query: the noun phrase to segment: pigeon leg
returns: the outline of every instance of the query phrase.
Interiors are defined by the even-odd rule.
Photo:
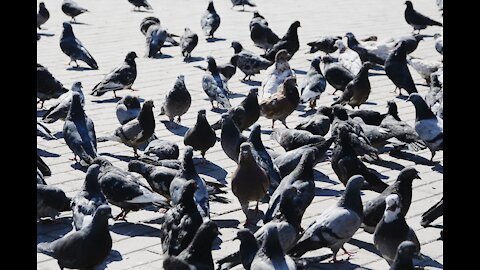
[[[68,159],[74,161],[78,162],[77,157],[78,156],[74,154],[74,158],[73,158]]]
[[[205,164],[206,162],[205,156],[206,152],[207,151],[201,151],[202,159],[202,164]]]
[[[214,110],[215,109],[214,104],[212,99],[211,101],[210,101],[212,106],[212,110]]]
[[[134,152],[134,155],[137,159],[139,156],[139,154],[137,152],[137,148],[135,147],[133,148]]]
[[[274,128],[274,124],[275,120],[273,118],[272,120],[272,124],[271,128],[273,129]]]
[[[178,116],[177,121],[178,124],[182,123],[181,122],[181,116]]]
[[[114,218],[115,222],[116,221],[120,219],[125,217],[123,216],[122,216],[125,212],[126,211],[122,209],[122,211],[115,217]]]
[[[245,73],[245,77],[239,81],[243,81],[242,82],[247,80],[248,75],[246,74]]]
[[[336,90],[332,93],[330,94],[333,95],[338,91],[338,89],[334,89]]]
[[[431,150],[431,155],[432,153],[430,161],[433,162],[433,159],[436,153],[435,151]]]
[[[280,119],[280,120],[284,126],[288,129],[288,127],[286,123],[286,119]]]
[[[258,208],[259,204],[259,200],[258,202],[257,200],[255,210],[256,214],[258,214],[259,210]]]
[[[349,258],[354,254],[357,252],[348,252],[344,247],[343,245],[341,248],[344,252],[344,254],[347,254]]]
[[[77,61],[78,60],[74,60],[75,63],[77,68],[79,67],[79,65]]]
[[[42,100],[40,106],[40,108],[43,108],[44,104],[44,100]]]
[[[114,97],[117,98],[116,93],[116,91],[113,91]]]

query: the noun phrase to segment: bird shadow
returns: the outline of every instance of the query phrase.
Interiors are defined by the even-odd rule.
[[[408,97],[409,96],[401,95],[397,95],[395,98],[403,100],[406,100]]]
[[[92,100],[92,102],[97,103],[101,103],[99,104],[106,103],[116,103],[123,97],[112,97],[112,98],[100,100]]]
[[[378,103],[369,101],[365,102],[362,104],[369,105],[378,105]]]
[[[55,34],[51,33],[37,33],[37,35],[42,36],[47,36],[48,37],[55,36]]]
[[[261,132],[261,134],[270,135],[273,131],[274,130],[268,129],[262,129]]]
[[[173,56],[168,54],[162,53],[158,53],[156,54],[151,58],[158,59],[164,59],[173,58]]]
[[[132,12],[145,13],[154,13],[154,11],[149,10],[137,9],[133,9]]]
[[[108,264],[112,262],[124,260],[120,252],[116,250],[112,249],[109,256],[107,258],[103,263],[97,266],[96,270],[101,270],[106,269]]]
[[[54,231],[61,230],[71,230],[71,224],[72,218],[69,216],[65,216],[61,217],[57,217],[55,220],[49,219],[42,219],[38,222],[37,223],[37,234],[39,235],[48,234]],[[61,234],[60,237],[62,236]]]
[[[187,128],[187,127],[177,123],[173,123],[169,121],[161,121],[165,126],[167,130],[174,134],[178,136],[182,136],[183,137],[189,128]]]
[[[314,179],[315,181],[319,181],[324,182],[330,184],[338,184],[338,182],[331,179],[326,175],[319,171],[314,169]]]
[[[312,269],[312,266],[315,270],[315,266],[319,264],[323,261],[333,256],[333,253],[328,253],[330,254],[326,254],[314,257],[310,257],[304,258],[306,257],[298,258],[292,258],[294,261],[296,265],[297,269],[302,270]],[[324,268],[319,268],[322,269]]]
[[[426,227],[436,228],[439,229],[443,229],[443,225],[441,224],[438,224],[434,225],[427,225]]]
[[[246,95],[241,93],[232,93],[228,95],[228,98],[231,99],[235,98],[246,97]]]
[[[297,111],[304,111],[304,113],[299,115],[299,117],[307,117],[312,115],[315,114],[316,111],[317,110],[312,108],[307,111],[308,110],[305,110],[307,107],[303,105],[298,105],[303,107],[303,110],[299,110],[297,107]]]
[[[414,265],[419,266],[425,267],[426,266],[434,267],[436,268],[443,269],[443,264],[440,263],[436,260],[424,254],[421,254],[421,258],[418,258],[414,257],[413,261]]]
[[[223,242],[223,240],[219,237],[217,236],[215,240],[213,241],[212,246],[212,250],[219,250],[221,249],[221,245]]]
[[[378,172],[378,171],[372,169],[370,170],[369,171],[374,174],[378,177],[383,180],[384,179],[389,179],[389,177]]]
[[[307,74],[307,72],[303,70],[295,69],[292,70],[297,74],[301,74],[303,75]]]
[[[50,152],[42,149],[37,149],[37,154],[42,157],[60,157],[60,155],[55,153]]]
[[[238,228],[238,225],[241,223],[237,220],[233,219],[216,219],[214,220],[213,220],[218,227],[221,228]]]
[[[374,72],[376,73],[370,73],[368,74],[370,78],[371,77],[380,76],[384,76],[387,74],[383,73],[378,73]]]
[[[184,62],[188,63],[202,61],[206,59],[203,57],[191,57],[189,58],[184,59]]]
[[[317,187],[315,189],[315,196],[322,196],[337,197],[341,196],[341,192],[337,191],[339,190],[334,190],[325,188],[321,188]]]
[[[125,223],[121,222],[123,223],[117,223],[112,226],[110,226],[110,230],[118,234],[131,237],[140,236],[157,237],[160,233],[160,229],[148,225],[137,223],[131,223],[127,222]]]
[[[90,25],[90,24],[82,22],[78,22],[74,21],[75,22],[70,22],[70,24],[81,25]]]
[[[132,156],[128,156],[120,155],[109,153],[100,153],[97,155],[101,156],[100,155],[112,157],[119,160],[126,162],[128,162],[132,160],[133,158]]]
[[[226,39],[224,38],[217,38],[213,37],[215,38],[209,38],[205,40],[209,43],[220,41],[226,41]]]
[[[352,238],[348,243],[352,245],[356,246],[362,249],[366,250],[379,256],[382,257],[382,256],[378,250],[377,250],[373,244],[360,240]]]
[[[47,111],[47,109],[39,109],[41,110],[37,110],[37,119],[39,117],[43,117],[43,116]]]
[[[201,174],[206,175],[215,179],[219,182],[223,184],[227,185],[226,177],[228,173],[226,170],[214,163],[210,161],[203,166],[196,166],[198,173]],[[194,158],[197,159],[199,158]]]
[[[214,112],[220,114],[224,113],[224,112],[228,111],[227,109],[223,109],[216,107],[217,108],[213,108],[209,111]],[[206,100],[208,100],[207,98]]]
[[[69,67],[65,70],[72,71],[81,71],[90,70],[94,70],[93,68],[87,67],[76,66],[74,67]]]
[[[432,170],[436,171],[443,174],[443,166],[439,163],[435,164],[432,168]]]
[[[372,164],[373,164],[387,168],[394,170],[400,171],[406,167],[396,162],[386,160],[382,159],[380,159],[378,160],[373,162]]]
[[[241,80],[241,82],[250,86],[261,86],[261,82],[260,81],[246,80]]]
[[[351,263],[348,258],[339,260],[337,263],[325,262],[320,262],[328,258],[333,256],[332,252],[331,254],[322,255],[320,259],[314,259],[313,262],[307,262],[306,266],[301,265],[297,266],[299,270],[306,269],[310,270],[312,269],[333,270],[341,268],[341,269],[354,270],[358,269],[367,270],[371,270],[373,269],[362,267],[357,264]]]
[[[58,131],[53,134],[52,135],[58,139],[64,138],[63,137],[63,131]]]
[[[415,83],[416,86],[422,86],[429,87],[429,85],[424,83]]]
[[[428,165],[432,165],[432,162],[426,158],[423,157],[418,155],[407,152],[401,151],[397,152],[390,152],[390,156],[401,159],[414,162],[416,164],[425,165],[430,166]]]
[[[88,168],[88,166],[83,166],[79,163],[81,162],[77,162],[70,164],[70,167],[76,170],[80,170],[81,171],[86,172]]]
[[[376,64],[369,70],[382,71],[384,71],[384,67],[380,65]]]

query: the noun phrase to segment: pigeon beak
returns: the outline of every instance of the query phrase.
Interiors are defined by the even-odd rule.
[[[419,180],[423,179],[417,174],[415,177],[415,179],[421,179]]]
[[[219,231],[218,231],[218,235],[224,235]],[[233,238],[236,239],[237,239],[237,237]]]

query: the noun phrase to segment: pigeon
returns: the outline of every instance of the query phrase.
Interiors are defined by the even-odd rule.
[[[214,34],[217,29],[219,28],[221,20],[214,7],[213,2],[214,1],[209,1],[209,3],[207,9],[201,18],[201,27],[204,33],[207,38],[214,38]]]
[[[335,90],[332,94],[335,94],[339,90],[343,92],[346,88],[347,84],[355,78],[355,75],[347,69],[341,64],[333,61],[333,58],[329,56],[326,56],[320,59],[325,64],[324,69],[324,75],[327,81]]]
[[[269,194],[273,193],[276,188],[281,180],[278,169],[273,162],[273,160],[269,153],[266,149],[261,139],[261,128],[259,124],[255,124],[252,128],[251,132],[249,136],[248,140],[253,146],[252,152],[255,159],[258,165],[266,172],[269,177],[270,183]]]
[[[141,106],[139,98],[135,96],[127,95],[126,95],[117,102],[116,109],[116,115],[118,120],[121,125],[123,125],[132,120],[138,117],[139,114],[141,110]]]
[[[439,11],[442,11],[442,17],[443,15],[443,0],[436,0],[436,3],[439,9]]]
[[[306,75],[306,76],[300,85],[300,96],[301,94],[300,102],[303,103],[309,102],[309,107],[313,109],[315,108],[317,99],[319,99],[320,95],[325,91],[326,87],[326,79],[323,74],[320,68],[320,64],[321,58],[317,57],[312,60],[310,68]]]
[[[435,46],[436,51],[443,55],[443,38],[441,34],[437,33],[435,35],[434,33]]]
[[[183,57],[184,55],[184,61],[187,59],[191,58],[191,53],[197,45],[198,43],[198,35],[190,30],[187,26],[184,30],[184,34],[180,37],[180,44],[182,55]]]
[[[37,28],[41,30],[42,30],[41,25],[43,25],[50,18],[50,14],[46,7],[44,2],[40,2],[39,5],[39,10],[37,14]]]
[[[271,138],[278,142],[286,151],[290,151],[296,149],[305,145],[318,143],[326,141],[324,137],[319,135],[314,135],[307,131],[303,131],[299,130],[283,128],[274,128],[271,134]]]
[[[325,136],[328,132],[330,128],[331,121],[329,116],[324,113],[328,110],[331,115],[331,108],[324,106],[320,106],[312,116],[301,121],[294,129],[308,131],[314,135]]]
[[[169,257],[163,262],[163,266],[165,270],[176,270],[180,268],[168,265],[173,261],[180,261],[189,267],[184,269],[199,269],[197,270],[206,269],[214,269],[214,264],[212,256],[211,247],[214,241],[220,233],[217,225],[212,221],[206,221],[199,227],[189,245],[179,254],[175,258]]]
[[[285,50],[280,50],[275,57],[275,63],[266,70],[266,75],[261,85],[262,95],[262,99],[265,99],[276,93],[279,86],[283,84],[287,78],[291,76],[295,76],[294,71],[290,67],[288,61],[289,53]]]
[[[39,168],[37,166],[37,184],[46,185],[48,184],[46,182],[44,176]]]
[[[63,0],[63,2],[61,6],[61,10],[68,16],[72,18],[71,21],[72,22],[76,22],[76,21],[75,17],[86,12],[89,12],[89,10],[82,7],[77,4],[79,3],[77,3],[72,0]]]
[[[43,161],[41,157],[37,154],[37,168],[42,174],[42,176],[51,176],[52,174],[52,173],[50,169],[47,164]]]
[[[286,124],[286,118],[296,109],[299,104],[300,98],[296,84],[296,77],[288,77],[284,82],[277,92],[264,99],[260,103],[260,114],[266,118],[272,119],[272,128],[274,128],[274,124],[275,120],[280,120],[285,127],[288,128]]]
[[[228,82],[228,80],[230,80],[236,72],[236,66],[228,62],[229,63],[219,64],[217,66],[218,71],[220,74],[220,78],[221,78],[223,82]],[[193,66],[207,72],[209,66],[205,67],[198,65]]]
[[[69,66],[72,61],[79,67],[77,60],[83,61],[92,69],[96,70],[99,68],[96,61],[79,40],[75,36],[71,24],[67,22],[63,22],[63,30],[60,39],[60,47],[63,53],[65,53],[70,59]]]
[[[197,117],[197,121],[194,127],[188,129],[184,136],[184,144],[187,145],[192,146],[194,151],[200,151],[203,159],[205,159],[205,155],[206,151],[214,146],[216,142],[216,135],[214,130],[210,126],[206,117],[206,110],[203,109],[198,111]]]
[[[259,248],[259,244],[258,244],[256,239],[252,232],[248,229],[244,228],[237,231],[236,237],[232,240],[240,240],[240,245],[239,250],[240,260],[244,268],[249,270],[251,266],[253,260]]]
[[[240,147],[240,153],[238,159],[238,165],[231,177],[231,188],[233,193],[237,198],[246,217],[245,225],[249,224],[250,220],[248,214],[249,201],[256,201],[256,205],[255,212],[258,213],[258,203],[267,193],[269,186],[269,178],[266,173],[257,163],[252,153],[252,145],[248,142],[243,142]]]
[[[399,43],[395,48],[393,52],[390,54],[385,62],[385,72],[387,76],[396,86],[395,93],[398,88],[401,95],[401,89],[405,89],[409,94],[418,92],[417,90],[411,74],[408,68],[407,63],[406,52],[404,43]]]
[[[81,190],[72,198],[71,207],[73,215],[72,222],[74,230],[78,231],[87,226],[93,221],[94,214],[99,207],[103,205],[108,205],[107,200],[102,192],[98,181],[98,177],[100,173],[100,166],[97,164],[92,164],[88,169],[85,178],[84,183]]]
[[[129,0],[127,1],[133,5],[134,5],[134,9],[132,10],[136,11],[135,10],[139,11],[141,7],[143,7],[147,10],[153,10],[152,6],[146,1],[148,0]]]
[[[70,206],[71,199],[65,195],[64,191],[57,187],[49,185],[39,184],[37,182],[37,221],[45,217],[49,217],[54,220],[59,214],[59,212],[68,211],[71,209]]]
[[[410,66],[414,68],[417,73],[424,79],[425,79],[427,84],[431,83],[430,77],[432,73],[436,72],[438,69],[443,68],[443,63],[439,61],[433,60],[427,60],[415,57],[408,55],[407,58],[407,62]]]
[[[160,20],[156,17],[152,16],[148,16],[143,19],[140,24],[140,30],[143,35],[147,35],[146,34],[150,26],[155,25],[160,25]]]
[[[333,253],[333,261],[337,262],[336,256],[341,247],[350,257],[350,255],[343,246],[347,242],[348,242],[359,228],[363,219],[363,208],[360,193],[360,189],[365,181],[363,177],[359,175],[354,175],[349,179],[344,192],[341,198],[336,204],[323,212],[310,224],[296,244],[288,253],[295,257],[299,257],[309,251],[318,249],[323,247],[327,247],[331,249]]]
[[[113,219],[118,220],[126,220],[126,215],[131,211],[137,211],[153,204],[164,207],[168,206],[167,200],[165,197],[153,192],[146,186],[140,183],[138,179],[132,174],[112,165],[112,163],[103,157],[98,157],[93,161],[100,166],[100,172],[98,179],[102,192],[105,196],[108,202],[122,209],[122,211]]]
[[[315,160],[315,151],[312,149],[307,149],[303,154],[295,169],[291,173],[284,177],[275,191],[270,197],[268,209],[266,212],[263,220],[265,224],[273,219],[279,211],[281,195],[283,191],[293,186],[298,190],[294,198],[294,203],[299,207],[299,211],[304,210],[310,205],[315,195],[315,188],[313,172],[313,168]],[[302,215],[305,213],[297,212]]]
[[[245,5],[247,5],[251,7],[256,7],[256,5],[252,2],[249,0],[231,0],[232,4],[232,9],[236,6],[240,6],[241,4],[242,8],[242,11],[245,11]]]
[[[268,224],[265,230],[265,234],[263,242],[255,256],[251,264],[250,270],[273,270],[278,269],[293,270],[297,269],[294,262],[292,258],[284,253],[280,244],[279,237],[279,233],[275,225]]]
[[[135,90],[131,88],[137,76],[137,71],[136,67],[135,58],[137,58],[137,54],[132,51],[127,54],[123,63],[114,69],[109,72],[99,83],[95,85],[90,94],[94,96],[101,96],[107,92],[113,91],[115,99],[116,97],[116,91],[126,89]]]
[[[364,133],[372,146],[379,150],[383,148],[389,142],[388,140],[394,137],[394,133],[390,131],[390,129],[382,127],[372,125],[368,125],[364,123],[364,122],[361,118],[357,117],[356,117],[352,119],[354,120],[353,121],[357,122],[361,127]]]
[[[185,183],[190,180],[195,180],[196,190],[194,196],[194,200],[199,212],[204,219],[210,219],[210,209],[208,193],[206,186],[205,180],[200,177],[197,172],[194,165],[193,160],[193,148],[189,146],[186,146],[183,155],[181,167],[175,178],[172,181],[169,188],[169,192],[171,197],[171,201],[172,205],[178,204],[181,199],[181,189],[184,184]]]
[[[327,55],[337,51],[338,47],[334,46],[337,40],[341,41],[342,37],[340,36],[323,36],[321,37],[315,41],[307,43],[308,46],[310,46],[310,53],[314,53],[320,50],[321,51],[327,54]]]
[[[362,62],[358,53],[355,51],[347,47],[342,40],[336,40],[334,46],[338,48],[339,52],[338,57],[338,62],[344,67],[348,70],[354,75],[357,75],[360,70],[362,67]]]
[[[401,198],[401,203],[400,207],[402,216],[405,216],[409,209],[412,198],[412,181],[415,179],[422,179],[418,176],[419,172],[415,168],[411,167],[402,169],[395,182],[386,188],[381,194],[365,203],[363,213],[364,213],[363,226],[365,231],[369,233],[373,233],[376,226],[382,218],[385,210],[385,198],[391,194],[398,194]]]
[[[383,113],[383,114],[377,111],[373,110],[363,110],[359,109],[355,110],[344,109],[347,111],[348,117],[353,119],[357,117],[362,119],[362,120],[365,124],[370,125],[379,126],[383,120],[387,117],[388,113]]]
[[[441,200],[428,209],[427,211],[422,214],[420,224],[424,227],[426,227],[435,220],[439,217],[443,215],[443,195],[441,199]]]
[[[230,109],[227,113],[232,119],[235,124],[240,131],[242,131],[248,128],[252,125],[259,119],[260,113],[260,107],[258,101],[258,88],[251,88],[246,98],[237,106]],[[214,130],[222,129],[223,118],[219,118],[221,119],[215,123],[211,125]]]
[[[276,60],[276,56],[279,51],[283,49],[287,50],[288,54],[289,54],[288,59],[290,59],[297,52],[299,48],[298,29],[301,26],[299,21],[294,21],[290,26],[286,34],[270,49],[263,55],[261,56],[271,61]]]
[[[367,101],[370,94],[371,90],[370,82],[368,78],[369,73],[369,69],[373,67],[373,63],[367,61],[362,63],[363,64],[361,69],[355,77],[349,82],[345,88],[341,97],[331,105],[339,104],[343,105],[348,104],[354,109],[355,107],[359,108],[361,105]]]
[[[84,95],[82,90],[82,86],[81,82],[75,82],[72,86],[72,90],[61,95],[58,99],[57,103],[49,108],[42,117],[42,122],[47,123],[53,123],[60,119],[65,120],[72,103],[72,99],[73,93],[78,93],[80,96],[80,101],[83,108],[85,101]]]
[[[414,270],[415,268],[413,262],[413,258],[415,254],[416,248],[416,244],[410,241],[403,241],[398,247],[394,260],[389,269],[390,270]]]
[[[268,24],[262,15],[261,16],[258,12],[254,12],[254,16],[250,22],[250,37],[254,44],[254,45],[267,51],[273,47],[276,43],[280,41],[280,38],[269,28]]]
[[[405,45],[407,54],[410,54],[417,49],[419,42],[424,39],[424,35],[420,34],[411,34],[413,35],[404,36],[394,40],[398,43],[402,42],[406,44],[403,45]]]
[[[68,89],[64,88],[62,83],[55,79],[51,73],[49,72],[47,68],[37,63],[37,70],[36,74],[37,80],[37,98],[40,100],[36,103],[41,102],[41,108],[43,108],[44,101],[46,100],[59,98],[64,93],[68,92]]]
[[[48,255],[56,259],[60,269],[68,268],[75,269],[92,269],[101,264],[109,255],[112,248],[112,240],[108,225],[108,219],[112,217],[110,207],[106,205],[102,205],[95,212],[92,222],[78,231],[71,232],[56,240],[50,243],[39,243],[37,246],[37,251]]]
[[[79,155],[80,160],[87,164],[91,164],[97,155],[97,143],[94,125],[93,121],[86,115],[81,104],[79,93],[72,93],[72,99],[71,106],[64,123],[63,130],[63,136],[66,143],[74,155],[74,160],[76,161]]]
[[[177,143],[159,139],[155,139],[157,140],[152,140],[147,146],[145,149],[143,154],[149,156],[154,156],[159,160],[167,160],[171,159],[174,160],[178,159],[179,155],[179,147]]]
[[[37,136],[43,137],[44,138],[48,140],[54,139],[53,140],[57,139],[57,138],[53,136],[50,130],[37,120]]]
[[[240,150],[240,146],[243,142],[247,141],[247,137],[243,136],[238,128],[235,124],[231,116],[225,113],[226,114],[222,114],[223,123],[222,124],[220,142],[221,140],[221,146],[226,155],[232,160],[238,163],[238,158]]]
[[[362,63],[367,61],[383,66],[388,56],[394,48],[395,42],[378,41],[374,42],[360,44],[356,38],[353,33],[349,32],[344,35],[347,39],[347,46],[351,49],[358,53]]]
[[[430,88],[425,97],[425,101],[434,114],[439,118],[443,119],[443,67],[431,75],[431,79]]]
[[[417,30],[418,32],[416,33],[420,33],[420,31],[427,28],[427,26],[443,26],[442,23],[436,21],[431,19],[416,11],[413,7],[413,5],[411,1],[405,1],[406,8],[404,13],[406,22],[413,27],[413,31]]]
[[[170,185],[172,181],[178,173],[179,170],[161,166],[156,166],[137,160],[131,160],[128,164],[128,169],[130,172],[134,172],[138,173],[144,177],[148,183],[152,190],[169,199],[170,199],[170,195],[169,191]]]
[[[175,256],[179,254],[188,247],[202,223],[202,217],[197,208],[194,198],[194,194],[196,189],[196,185],[194,180],[184,182],[180,185],[178,201],[175,206],[174,206],[167,211],[164,216],[164,221],[161,225],[160,230],[160,238],[162,242],[162,248],[163,254],[167,254],[171,256]]]
[[[420,249],[420,244],[414,230],[408,226],[403,215],[400,212],[400,197],[396,194],[391,194],[385,198],[386,206],[384,214],[381,220],[376,226],[373,239],[375,248],[379,251],[382,257],[386,260],[389,265],[392,265],[395,258],[398,247],[403,241],[412,241],[415,246],[415,253],[419,255]]]
[[[161,49],[165,42],[168,36],[168,35],[167,31],[160,26],[160,24],[154,24],[156,25],[151,25],[148,29],[145,36],[146,36],[146,52],[145,57],[152,58],[154,58],[157,54],[158,52],[161,56],[162,54]]]
[[[121,142],[122,143],[133,148],[135,157],[138,157],[137,148],[142,144],[152,137],[155,127],[155,121],[152,109],[153,109],[154,105],[152,99],[144,102],[141,110],[137,118],[132,120],[121,126],[116,129],[111,135],[103,136],[98,138],[98,142],[111,141]]]
[[[418,134],[422,141],[424,141],[426,145],[432,153],[430,161],[432,161],[435,154],[437,150],[443,150],[443,119],[436,117],[433,113],[428,107],[423,98],[417,93],[411,93],[407,100],[408,101],[412,102],[415,107],[416,114],[415,125],[415,130]]]
[[[327,151],[335,140],[335,137],[331,137],[325,141],[319,143],[308,145],[303,146],[280,155],[274,159],[274,163],[277,167],[281,177],[283,178],[292,172],[297,166],[305,152],[310,152],[308,151],[313,150],[315,154],[315,158],[314,165],[320,162],[324,158]]]
[[[234,48],[234,56],[231,57],[230,63],[240,69],[246,76],[241,81],[250,80],[250,78],[256,74],[260,74],[260,70],[265,70],[273,64],[271,61],[265,59],[254,53],[250,51],[245,50],[241,44],[237,41],[233,41],[231,46]]]
[[[344,185],[348,184],[348,180],[354,175],[361,175],[367,182],[363,189],[369,189],[378,193],[382,192],[389,186],[378,177],[378,176],[374,174],[374,170],[367,168],[357,157],[352,145],[350,133],[346,127],[340,127],[339,129],[338,140],[331,157],[331,164],[334,171],[338,178]]]
[[[210,56],[207,57],[208,67],[207,71],[202,78],[202,87],[204,91],[207,95],[209,99],[213,110],[214,108],[213,101],[217,101],[217,107],[221,107],[225,109],[231,108],[230,102],[228,98],[229,91],[227,85],[222,79],[218,70],[215,59]]]
[[[182,122],[181,121],[181,116],[187,112],[190,107],[191,103],[191,96],[185,84],[185,79],[184,75],[179,75],[176,81],[174,86],[166,95],[163,103],[160,109],[161,111],[159,115],[165,115],[169,118],[170,122],[174,122],[174,117],[177,116],[178,123]]]

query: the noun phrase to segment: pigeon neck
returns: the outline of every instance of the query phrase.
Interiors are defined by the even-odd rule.
[[[197,121],[195,125],[196,128],[203,127],[209,127],[208,123],[204,115],[200,114],[198,114],[197,117]]]
[[[253,129],[250,135],[249,141],[252,143],[254,149],[259,150],[265,150],[265,148],[261,139],[260,133],[260,128],[257,128]]]
[[[322,71],[321,70],[319,62],[318,63],[316,62],[312,62],[311,66],[311,70],[314,71],[316,71],[316,73],[323,75]]]
[[[348,36],[347,39],[347,46],[350,48],[354,47],[359,45],[359,43],[355,37],[353,36]]]
[[[298,40],[298,28],[295,26],[291,25],[288,30],[284,37],[283,36],[283,40],[288,39],[295,40],[293,41]]]
[[[304,181],[313,180],[313,163],[311,159],[307,155],[306,160],[300,160],[300,162],[294,170],[292,174],[296,176],[296,179]]]
[[[98,173],[89,173],[91,174],[87,174],[84,182],[83,189],[83,190],[88,192],[91,193],[97,193],[102,191],[98,182]]]
[[[222,125],[221,134],[221,139],[222,141],[229,138],[237,138],[241,136],[241,134],[239,130],[235,124],[234,124],[233,120],[230,117],[225,119]]]
[[[182,163],[182,174],[183,178],[188,179],[186,180],[193,179],[197,174],[193,161],[192,157],[184,157],[184,159]]]
[[[192,241],[189,246],[186,250],[190,256],[190,260],[194,261],[198,261],[209,262],[209,264],[213,265],[213,260],[211,252],[211,247],[216,237],[216,235],[204,229],[205,230],[199,230],[195,235]]]
[[[361,199],[360,190],[361,189],[355,188],[349,188],[347,187],[340,200],[337,205],[337,206],[352,210],[358,214],[359,216],[363,216],[363,207]]]
[[[140,125],[147,133],[151,132],[153,133],[155,126],[155,122],[153,112],[151,107],[146,108],[145,104],[144,106],[140,112],[138,118]]]
[[[85,118],[85,114],[80,102],[80,98],[76,98],[72,100],[72,103],[67,117],[73,119],[80,119]]]
[[[368,78],[369,70],[370,68],[364,65],[363,65],[360,70],[358,74],[357,73],[357,77],[362,79],[363,80],[367,80],[368,82]]]
[[[213,61],[208,63],[208,67],[207,68],[210,73],[214,75],[218,74],[219,72],[218,73],[218,68],[215,62]]]
[[[402,121],[401,120],[398,115],[398,112],[396,108],[393,108],[393,106],[389,106],[388,110],[388,114],[392,116],[392,117],[398,121]]]
[[[185,85],[183,81],[179,80],[177,80],[174,86],[174,90],[177,91],[187,91],[188,93],[188,90],[187,90]]]
[[[136,63],[134,58],[126,58],[125,61],[125,63],[129,65],[130,67],[135,68],[136,68]]]
[[[262,249],[265,254],[270,258],[277,257],[283,257],[284,255],[281,245],[278,238],[278,232],[275,228],[275,230],[270,230],[267,235],[266,238],[262,244]]]
[[[284,90],[283,90],[287,99],[298,104],[300,100],[300,97],[297,88],[294,86],[286,86],[284,83]]]
[[[255,255],[258,251],[259,247],[257,241],[253,235],[251,235],[241,240],[239,251],[241,260],[245,266],[250,266],[253,260]]]
[[[415,102],[413,103],[415,107],[416,111],[416,121],[418,121],[426,119],[435,119],[436,117],[431,110],[424,101],[418,101],[420,102]]]
[[[258,167],[258,166],[251,152],[244,154],[240,153],[239,158],[239,164],[244,165],[253,165]]]
[[[109,234],[108,222],[108,218],[104,217],[105,216],[94,215],[92,222],[85,227],[86,228],[87,228],[93,232],[101,233],[105,233],[105,232]]]
[[[234,53],[237,54],[241,52],[242,50],[243,52],[243,46],[239,44],[238,43],[235,47],[234,45]]]
[[[258,107],[258,108],[260,107],[258,101],[258,97],[256,93],[249,93],[245,99],[240,105],[244,107],[246,111],[250,109],[251,108]]]

